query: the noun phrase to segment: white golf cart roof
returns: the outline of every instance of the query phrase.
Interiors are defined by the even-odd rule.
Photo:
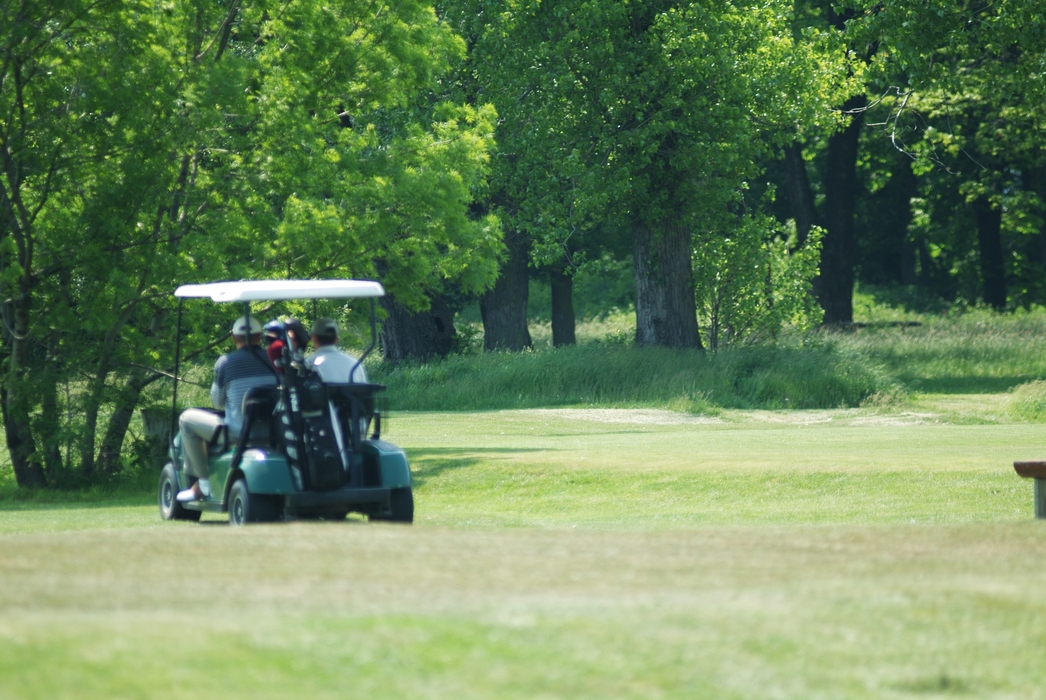
[[[274,300],[336,298],[367,298],[385,296],[385,290],[379,282],[366,280],[251,280],[182,285],[176,289],[175,296],[182,298],[194,298],[209,297],[216,302],[241,302],[265,300]]]

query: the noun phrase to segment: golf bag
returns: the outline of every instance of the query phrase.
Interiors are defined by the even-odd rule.
[[[299,358],[286,358],[280,405],[277,411],[280,418],[280,435],[297,488],[324,491],[338,488],[346,483],[348,476],[342,454],[342,448],[324,383],[317,372]],[[287,356],[292,353],[285,349]]]

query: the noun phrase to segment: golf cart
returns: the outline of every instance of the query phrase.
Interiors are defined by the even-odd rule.
[[[170,460],[161,472],[158,494],[160,513],[164,520],[198,520],[203,512],[228,512],[230,524],[316,518],[344,519],[350,511],[366,514],[371,520],[413,522],[412,478],[404,451],[380,439],[381,417],[375,406],[375,396],[385,387],[374,384],[325,382],[305,360],[292,335],[283,330],[283,374],[276,374],[278,385],[250,388],[243,400],[244,425],[238,439],[231,443],[227,431],[221,428],[208,445],[211,494],[202,500],[183,503],[175,499],[179,491],[190,487],[197,480],[184,472],[181,436],[177,430],[177,394],[181,348],[182,307],[185,299],[208,297],[216,302],[240,302],[245,316],[249,318],[251,301],[370,298],[371,343],[354,368],[350,378],[377,343],[374,299],[385,294],[378,282],[357,280],[274,280],[226,282],[180,286],[174,293],[179,299],[173,397]],[[268,363],[262,352],[259,361]]]

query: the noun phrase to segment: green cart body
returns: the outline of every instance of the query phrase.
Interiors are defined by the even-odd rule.
[[[161,516],[167,520],[198,520],[203,512],[229,513],[230,524],[299,519],[344,519],[349,512],[361,513],[373,520],[412,522],[414,511],[411,473],[405,451],[380,438],[381,416],[375,408],[375,397],[384,387],[372,384],[313,383],[310,389],[323,395],[314,403],[340,412],[344,435],[340,464],[343,470],[333,487],[328,482],[324,488],[310,488],[311,476],[289,454],[306,453],[278,438],[290,424],[280,420],[300,400],[293,387],[283,386],[294,381],[294,371],[288,371],[280,386],[251,389],[244,401],[245,421],[242,437],[233,446],[223,430],[210,442],[210,495],[203,500],[181,503],[176,498],[178,491],[189,488],[196,479],[185,472],[180,434],[173,430],[168,462],[160,475],[158,499]],[[250,300],[266,299],[370,297],[372,342],[360,363],[374,347],[376,336],[373,297],[385,294],[379,283],[359,280],[282,280],[186,285],[175,292],[180,298],[208,296],[217,301],[242,301],[248,314]],[[177,412],[172,407],[172,424]]]

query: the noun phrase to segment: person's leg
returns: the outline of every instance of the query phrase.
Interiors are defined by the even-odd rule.
[[[222,417],[209,411],[198,409],[188,409],[182,412],[179,420],[186,473],[199,479],[198,485],[179,493],[179,500],[198,500],[209,493],[209,467],[207,446],[223,424]]]

